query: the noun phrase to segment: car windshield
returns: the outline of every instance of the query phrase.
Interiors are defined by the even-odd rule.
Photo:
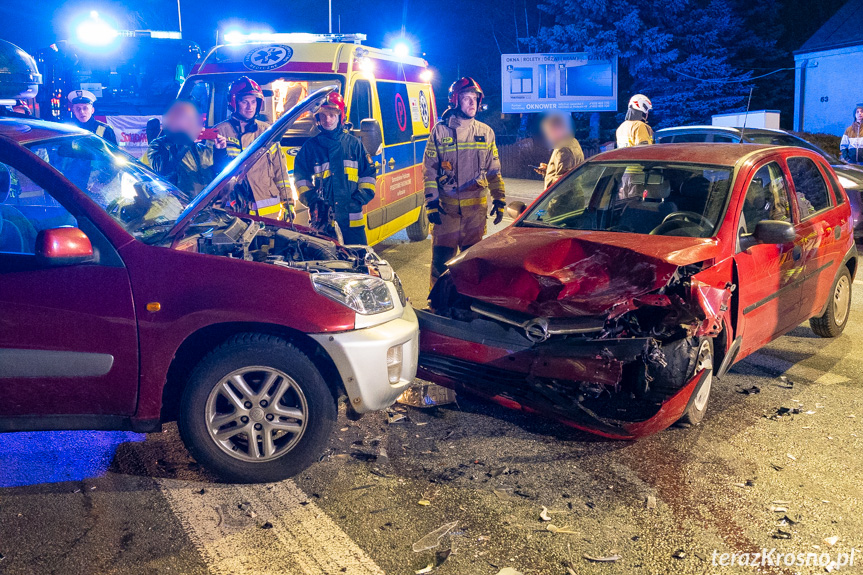
[[[727,205],[733,170],[731,167],[649,162],[588,162],[555,185],[527,214],[519,225],[578,230],[594,230],[670,236],[712,237],[718,229]]]
[[[169,229],[192,198],[138,164],[132,156],[111,148],[101,139],[93,135],[82,134],[27,144],[30,150],[61,173],[108,213],[113,219],[135,238],[149,243]]]

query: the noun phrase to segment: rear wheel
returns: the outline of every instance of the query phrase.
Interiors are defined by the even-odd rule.
[[[414,242],[426,240],[429,234],[429,223],[425,205],[423,205],[418,218],[416,222],[407,227],[406,231],[409,239]]]
[[[324,449],[337,416],[335,399],[315,366],[304,353],[283,339],[263,334],[246,333],[237,335],[207,355],[194,370],[184,391],[178,424],[182,439],[196,460],[226,480],[237,482],[263,482],[278,481],[295,475],[311,465]]]
[[[810,318],[810,327],[817,335],[827,338],[834,338],[839,336],[843,331],[850,313],[852,290],[852,280],[849,270],[843,266],[835,283],[825,311],[821,316]]]

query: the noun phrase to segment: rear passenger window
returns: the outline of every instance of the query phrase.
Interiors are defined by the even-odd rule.
[[[679,134],[674,137],[674,143],[691,143],[706,142],[708,138],[708,135],[703,133],[691,133],[689,134]]]
[[[843,187],[837,181],[836,177],[832,171],[827,171],[828,177],[833,188],[837,206],[838,205],[842,205],[844,201]]]
[[[715,143],[734,143],[737,141],[734,137],[726,135],[714,134],[711,140]]]
[[[812,159],[804,157],[792,157],[786,161],[795,187],[801,220],[826,208],[830,207],[831,203],[826,183],[819,169]]]
[[[402,83],[379,81],[376,83],[382,119],[385,144],[390,145],[412,141],[413,129],[411,114],[409,106],[409,99],[406,85]]]

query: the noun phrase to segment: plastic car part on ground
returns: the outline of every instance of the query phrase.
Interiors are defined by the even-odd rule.
[[[419,408],[423,408],[455,403],[456,399],[456,391],[436,384],[428,383],[421,384],[413,384],[400,395],[396,402],[406,405]]]

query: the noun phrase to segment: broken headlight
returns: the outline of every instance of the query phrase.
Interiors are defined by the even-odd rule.
[[[364,315],[373,315],[394,309],[394,303],[389,289],[382,279],[361,274],[349,273],[320,273],[311,275],[314,289],[319,293]]]

